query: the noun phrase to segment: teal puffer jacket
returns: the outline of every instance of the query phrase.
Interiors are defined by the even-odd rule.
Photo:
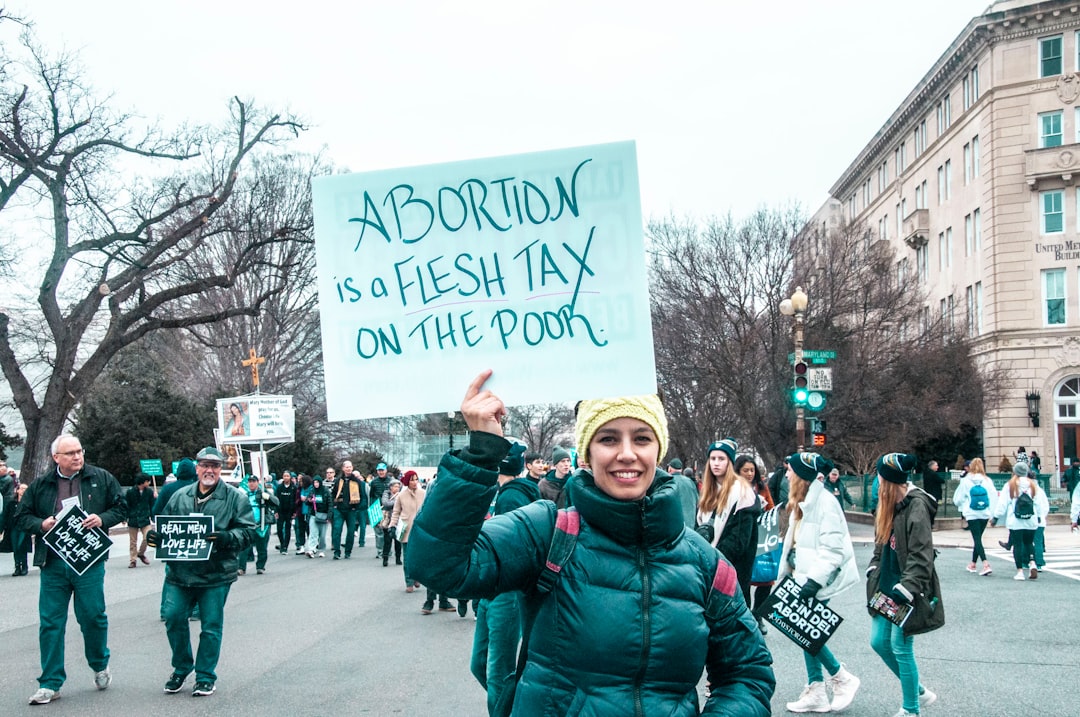
[[[768,715],[775,684],[770,654],[738,589],[733,569],[725,563],[719,589],[712,588],[721,556],[693,531],[684,530],[680,502],[668,475],[659,472],[647,496],[639,501],[616,501],[597,489],[590,474],[581,470],[569,480],[570,500],[580,513],[581,527],[576,547],[553,591],[541,603],[530,638],[528,662],[517,691],[512,715],[608,715],[615,716]],[[410,574],[432,589],[465,598],[490,598],[508,590],[532,590],[543,568],[555,528],[556,506],[543,500],[484,522],[484,515],[495,493],[497,452],[491,434],[474,434],[470,448],[443,456],[438,477],[413,528],[408,556]],[[704,667],[713,688],[703,712],[699,712],[696,687]]]

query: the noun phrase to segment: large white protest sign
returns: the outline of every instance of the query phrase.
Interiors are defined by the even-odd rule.
[[[443,411],[458,407],[467,384],[485,367],[495,371],[488,385],[510,405],[654,392],[656,386],[647,280],[634,143],[624,142],[579,148],[314,179],[313,186],[316,252],[328,418],[342,420]]]

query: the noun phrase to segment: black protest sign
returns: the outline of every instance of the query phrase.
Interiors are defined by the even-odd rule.
[[[821,601],[813,598],[803,599],[799,598],[800,586],[788,574],[779,584],[760,608],[754,612],[769,621],[782,633],[812,655],[816,655],[843,621],[841,617]]]
[[[61,558],[77,575],[83,575],[88,569],[108,553],[112,543],[106,531],[99,527],[91,528],[83,528],[83,521],[89,516],[79,506],[73,505],[60,514],[52,528],[44,534],[43,540],[57,556]]]
[[[166,561],[206,561],[210,556],[212,545],[206,538],[214,529],[213,515],[192,514],[181,516],[169,516],[161,515],[156,517],[156,531],[160,534],[159,543],[155,555],[156,559]]]

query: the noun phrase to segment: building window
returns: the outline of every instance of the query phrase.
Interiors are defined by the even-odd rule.
[[[921,187],[921,195],[922,199],[921,204],[917,202],[917,209],[928,209],[928,183],[925,179],[920,183],[919,187]]]
[[[983,331],[983,300],[982,285],[980,281],[975,284],[975,331],[976,335],[982,335]]]
[[[1046,326],[1066,324],[1066,301],[1065,268],[1043,270],[1044,303],[1045,307],[1044,322]]]
[[[849,221],[853,221],[856,215],[856,195],[852,194],[849,198],[848,205]]]
[[[925,284],[928,280],[928,245],[923,245],[916,250],[917,272],[918,281]]]
[[[897,238],[901,238],[903,235],[903,228],[902,224],[903,208],[901,203],[896,203],[896,234]]]
[[[953,232],[952,227],[947,227],[945,234],[945,245],[946,251],[945,264],[946,268],[951,267],[951,258],[953,251]]]
[[[922,187],[920,183],[915,186],[915,206],[917,210],[923,208]]]
[[[962,81],[963,110],[967,110],[972,104],[971,95],[970,76],[965,76]]]
[[[947,200],[951,199],[951,187],[952,181],[951,160],[946,160],[944,167],[945,175],[945,199]]]
[[[979,94],[979,73],[978,64],[972,67],[970,72],[972,96],[972,105],[978,100]]]
[[[940,205],[944,203],[945,195],[945,182],[944,167],[940,165],[937,170],[938,190],[938,204]]]
[[[974,248],[975,252],[979,252],[981,249],[981,240],[982,236],[981,227],[981,214],[980,209],[976,208],[973,212],[972,216],[973,220],[974,242]]]
[[[1054,398],[1057,417],[1075,419],[1078,414],[1078,408],[1080,408],[1080,378],[1071,378],[1063,383]],[[1071,457],[1076,458],[1076,453],[1074,450]]]
[[[946,265],[946,240],[944,232],[940,232],[939,235],[938,247],[939,255],[939,272],[944,272]]]
[[[967,328],[967,336],[971,337],[975,336],[975,319],[974,290],[973,286],[968,285],[965,291],[965,324]]]
[[[970,143],[965,143],[963,146],[964,174],[964,184],[967,185],[971,179],[971,148]]]
[[[980,173],[980,145],[979,136],[977,135],[972,138],[972,177],[978,177]]]
[[[1062,35],[1049,37],[1040,39],[1039,44],[1040,77],[1047,77],[1056,76],[1062,74]]]
[[[1056,111],[1038,115],[1039,129],[1039,147],[1045,148],[1061,146],[1062,142],[1062,111]]]
[[[946,329],[946,335],[952,335],[955,329],[954,322],[954,314],[955,310],[954,303],[954,295],[950,294],[947,298],[945,315]]]
[[[924,118],[916,128],[914,134],[914,149],[916,159],[925,151],[927,142],[927,126],[926,121]]]
[[[1060,189],[1041,193],[1042,210],[1041,215],[1042,219],[1041,224],[1043,234],[1051,234],[1063,232],[1064,219],[1063,208],[1063,193]]]
[[[942,100],[943,108],[944,126],[946,130],[951,126],[951,97],[947,93]]]
[[[974,233],[972,215],[970,213],[964,217],[965,237],[965,257],[969,257],[973,253],[974,247]]]

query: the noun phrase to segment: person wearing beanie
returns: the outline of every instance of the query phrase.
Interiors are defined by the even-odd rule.
[[[554,502],[557,508],[563,508],[567,505],[566,486],[572,469],[571,454],[562,447],[556,446],[552,453],[552,468],[539,482],[538,487],[542,498]]]
[[[828,493],[823,479],[833,468],[832,464],[817,453],[802,452],[788,456],[786,473],[789,484],[788,506],[789,518],[780,560],[778,583],[789,575],[800,585],[800,598],[815,598],[826,605],[832,598],[860,582],[854,551],[845,516],[839,503]],[[797,700],[786,704],[788,711],[799,713],[839,711],[845,709],[852,703],[861,681],[840,662],[826,644],[817,654],[803,653],[807,676],[807,684]]]
[[[657,467],[668,446],[668,429],[663,407],[655,395],[588,400],[579,403],[575,431],[579,459],[590,466],[574,473],[567,482],[568,510],[560,511],[546,499],[484,520],[498,490],[499,466],[510,447],[501,428],[506,409],[500,397],[483,387],[492,372],[483,371],[470,385],[460,408],[470,430],[468,446],[445,454],[440,463],[438,485],[415,523],[410,551],[414,574],[426,584],[464,598],[524,590],[528,595],[522,649],[526,659],[513,688],[511,715],[572,714],[658,714],[688,717],[699,714],[696,685],[704,668],[713,682],[703,712],[713,714],[768,715],[775,684],[771,656],[739,591],[734,567],[695,532],[685,529],[671,477]]]
[[[390,528],[390,523],[395,503],[403,487],[402,481],[396,478],[390,478],[387,487],[380,497],[380,502],[383,513],[381,524],[385,524],[384,528],[375,528],[384,532],[382,544],[383,546],[381,554],[383,567],[387,567],[391,550],[393,548],[396,565],[402,565],[402,545],[396,535],[396,531]],[[411,470],[406,473],[413,473]]]
[[[1034,541],[1039,522],[1039,517],[1047,515],[1049,511],[1049,504],[1045,491],[1040,490],[1036,481],[1031,478],[1028,463],[1018,461],[1011,469],[1011,477],[1002,488],[990,524],[994,526],[1003,520],[1010,533],[1014,563],[1017,570],[1014,580],[1037,579],[1038,569],[1035,563]],[[1025,569],[1030,570],[1025,577]]]
[[[758,528],[757,520],[762,512],[756,493],[746,479],[735,472],[734,465],[738,444],[733,438],[727,438],[711,443],[706,452],[707,463],[696,515],[696,530],[727,558],[735,568],[744,598],[750,605],[750,580],[757,549]]]
[[[493,715],[516,667],[518,646],[521,636],[521,616],[526,608],[522,591],[509,591],[490,599],[481,599],[474,610],[476,621],[470,671],[486,691],[489,716]],[[511,444],[508,454],[499,465],[496,497],[488,518],[506,514],[540,499],[539,487],[526,477],[519,477],[524,470],[526,445],[518,440],[510,439]],[[463,618],[468,601],[461,599],[458,604],[459,613]]]
[[[911,717],[936,700],[936,695],[921,685],[913,648],[913,636],[936,629],[944,625],[944,612],[939,581],[934,562],[932,523],[938,504],[938,500],[910,481],[919,461],[912,454],[890,453],[878,458],[879,504],[875,519],[875,542],[873,556],[867,570],[867,597],[871,600],[888,600],[914,608],[902,627],[871,607],[867,607],[872,619],[871,646],[900,681],[903,704],[896,717]]]

